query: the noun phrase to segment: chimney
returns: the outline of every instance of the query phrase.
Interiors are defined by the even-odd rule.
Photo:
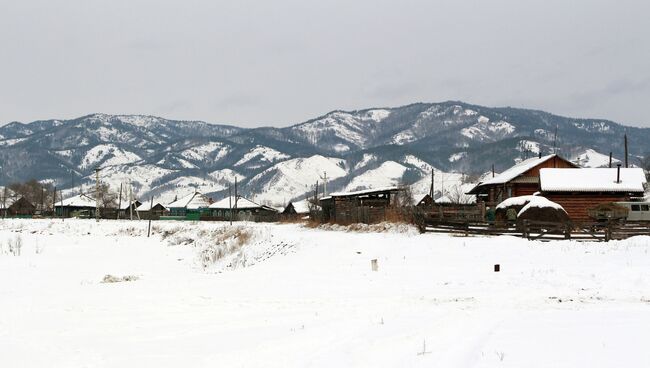
[[[617,165],[617,178],[616,183],[619,184],[620,182],[620,175],[621,165],[619,162]]]
[[[542,157],[542,152],[540,148],[538,155],[538,158],[541,159]]]

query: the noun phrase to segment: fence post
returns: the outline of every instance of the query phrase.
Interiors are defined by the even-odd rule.
[[[528,230],[529,232],[528,225],[528,220],[524,219],[522,223],[522,236],[527,239],[530,240]]]
[[[569,225],[567,224],[565,224],[564,232],[565,238],[566,239],[570,239],[571,237],[571,229]]]

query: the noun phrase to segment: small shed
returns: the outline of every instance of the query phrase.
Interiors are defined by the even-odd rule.
[[[17,201],[13,202],[7,209],[7,216],[29,217],[33,216],[36,210],[36,206],[30,202],[24,197],[20,197]]]
[[[151,206],[151,202],[145,202],[137,207],[135,211],[137,212],[140,219],[147,219],[158,220],[162,216],[166,215],[168,212],[167,208],[159,202],[154,202],[153,207]]]
[[[386,188],[371,189],[349,192],[340,192],[332,193],[328,196],[320,199],[320,203],[322,210],[322,222],[333,222],[342,224],[357,223],[374,223],[384,221],[394,214],[394,211],[398,205],[397,197],[399,193],[405,190],[399,187],[384,187]]]
[[[79,195],[67,198],[60,201],[55,204],[55,212],[57,217],[71,217],[75,216],[88,217],[95,217],[96,207],[96,199],[91,198],[83,194],[79,194]]]
[[[433,207],[433,206],[435,202],[433,198],[432,198],[430,194],[422,194],[418,196],[416,196],[416,207],[424,209]]]
[[[303,218],[307,216],[317,216],[314,214],[321,210],[319,206],[314,204],[307,199],[302,199],[304,200],[290,202],[283,210],[281,213],[284,219],[289,220]]]
[[[272,207],[256,203],[242,196],[226,197],[210,205],[210,211],[209,218],[203,219],[218,221],[228,221],[232,219],[234,221],[244,221],[267,222],[277,221],[278,211]]]
[[[283,215],[309,215],[310,211],[310,207],[317,207],[311,203],[306,199],[302,199],[304,200],[290,202],[284,209],[282,212]]]

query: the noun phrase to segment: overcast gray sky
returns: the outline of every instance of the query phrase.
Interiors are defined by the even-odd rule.
[[[537,108],[568,116],[606,118],[631,125],[650,126],[647,108],[650,97],[650,1],[549,0],[541,1],[509,0],[447,1],[321,0],[241,0],[233,1],[183,0],[0,0],[0,123],[52,118],[71,118],[94,112],[152,114],[175,119],[196,119],[250,127],[264,125],[287,126],[335,109],[352,109],[460,99],[475,104]]]

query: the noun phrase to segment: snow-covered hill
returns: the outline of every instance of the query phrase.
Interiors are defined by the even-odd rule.
[[[583,152],[577,155],[571,160],[580,166],[592,168],[603,167],[609,167],[609,156],[598,152],[592,149],[588,149]],[[612,157],[612,164],[615,165],[622,162],[619,159]]]
[[[622,135],[627,129],[631,157],[643,155],[650,140],[650,129],[631,128],[598,119],[571,119],[533,110],[506,108],[491,108],[454,101],[439,103],[420,103],[394,108],[376,108],[352,111],[335,111],[303,123],[283,128],[264,128],[246,129],[197,121],[177,121],[151,116],[94,114],[70,120],[47,120],[24,124],[15,122],[0,127],[0,185],[34,178],[48,182],[68,192],[73,183],[77,192],[94,184],[94,168],[102,168],[101,178],[115,190],[130,181],[140,196],[156,195],[199,188],[221,197],[237,175],[240,193],[280,204],[313,191],[318,179],[322,189],[324,171],[328,176],[328,191],[336,191],[400,183],[425,183],[432,169],[446,173],[449,183],[458,181],[453,177],[484,172],[494,166],[498,172],[523,159],[555,150],[567,157],[580,160],[581,165],[593,167],[609,163],[604,153],[612,151],[615,157],[622,157]]]

